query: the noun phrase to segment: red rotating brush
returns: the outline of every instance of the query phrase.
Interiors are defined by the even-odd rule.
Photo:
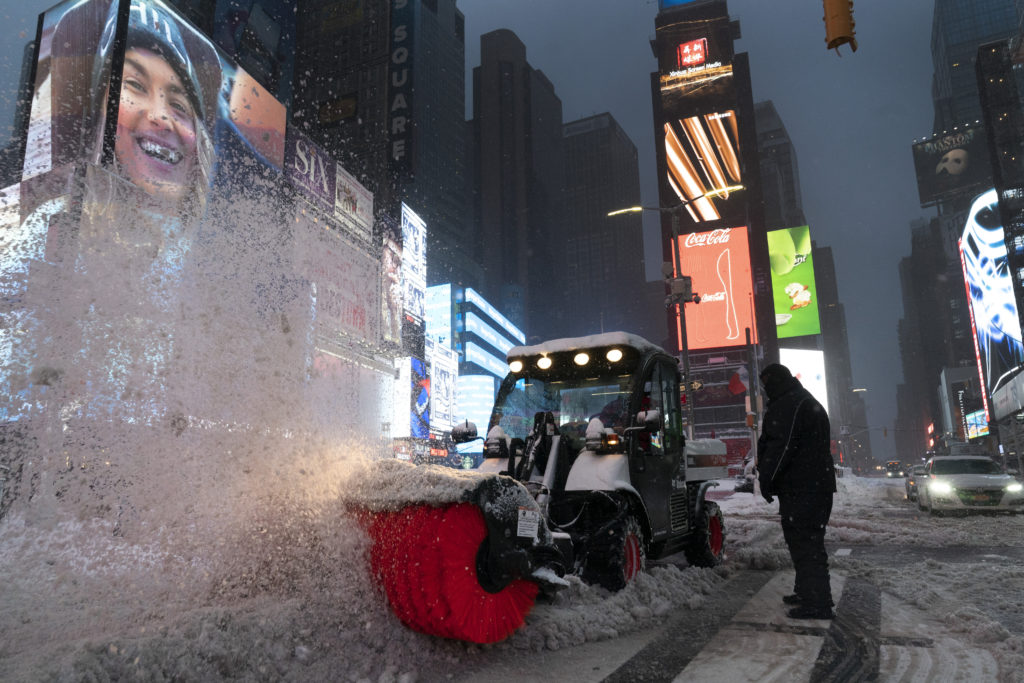
[[[475,504],[460,503],[437,508],[422,505],[407,507],[395,512],[372,515],[369,530],[373,543],[370,555],[371,568],[384,590],[394,613],[408,627],[427,634],[481,643],[491,643],[504,639],[520,626],[533,605],[539,590],[537,584],[524,580],[516,580],[495,594],[482,589],[477,576],[476,563],[477,552],[487,533],[482,513]]]

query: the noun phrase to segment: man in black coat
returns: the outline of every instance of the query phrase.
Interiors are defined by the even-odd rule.
[[[784,602],[796,606],[787,612],[791,618],[828,619],[834,618],[827,554],[824,543],[825,531],[831,512],[836,484],[834,466],[830,450],[830,428],[828,416],[821,405],[783,365],[771,364],[762,371],[760,380],[768,401],[758,445],[758,477],[762,494],[769,503],[778,495],[783,534],[791,555],[796,575],[793,595],[784,596]]]

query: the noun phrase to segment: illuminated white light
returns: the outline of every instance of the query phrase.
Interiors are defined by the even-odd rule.
[[[1006,488],[1006,491],[1016,493],[1021,492],[1024,487],[1020,482],[1016,482],[1008,485]]]
[[[606,356],[607,360],[611,362],[617,362],[622,359],[623,355],[622,350],[615,348],[608,350]]]
[[[590,358],[588,354],[583,352],[577,353],[574,358],[574,362],[578,365],[582,366],[587,364],[589,362]]]
[[[523,364],[521,360],[514,360],[509,363],[509,367],[512,372],[516,373],[520,372],[523,368]]]
[[[947,494],[952,492],[952,487],[949,483],[942,481],[933,481],[929,487],[932,492],[939,494]]]
[[[538,359],[537,364],[538,368],[543,369],[547,369],[551,367],[552,363],[551,358],[543,356]]]

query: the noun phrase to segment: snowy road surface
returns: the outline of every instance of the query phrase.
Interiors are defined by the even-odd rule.
[[[861,680],[900,681],[1024,681],[1024,517],[931,518],[903,499],[903,482],[845,477],[841,482],[827,536],[838,616],[833,622],[788,620],[781,599],[793,580],[774,505],[746,493],[724,497],[728,561],[713,570],[687,567],[684,560],[657,563],[617,595],[575,581],[552,601],[537,603],[523,628],[501,644],[478,646],[421,635],[400,626],[372,585],[363,560],[367,539],[325,496],[275,501],[263,516],[213,534],[200,528],[118,528],[83,507],[70,516],[57,509],[31,518],[16,510],[0,521],[0,680],[370,681],[748,681]]]

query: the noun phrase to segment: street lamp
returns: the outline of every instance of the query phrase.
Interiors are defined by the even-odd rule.
[[[671,214],[672,248],[673,263],[663,264],[662,272],[664,277],[669,280],[670,292],[665,302],[666,306],[676,305],[680,320],[680,344],[682,356],[684,377],[683,392],[687,408],[687,437],[693,440],[694,415],[692,398],[690,394],[691,382],[685,312],[685,303],[700,303],[700,296],[692,292],[692,281],[690,277],[676,272],[676,263],[681,268],[681,256],[678,252],[678,239],[680,235],[679,220],[679,212],[689,207],[686,203],[673,207],[656,207],[634,206],[607,212],[608,217],[629,213],[639,213],[643,211],[654,211]]]

